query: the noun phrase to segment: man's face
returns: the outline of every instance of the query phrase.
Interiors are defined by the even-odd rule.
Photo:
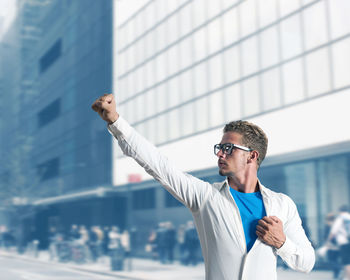
[[[221,149],[217,154],[218,160],[219,174],[223,176],[227,176],[229,177],[236,176],[236,177],[245,172],[247,165],[247,160],[250,153],[239,149],[233,149],[231,155],[224,154]],[[220,143],[221,144],[230,143],[240,145],[242,145],[241,138],[242,140],[242,135],[238,133],[234,132],[225,132]]]

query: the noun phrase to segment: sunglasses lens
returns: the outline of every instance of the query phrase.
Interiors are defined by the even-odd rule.
[[[217,155],[219,153],[220,149],[220,145],[216,144],[215,146],[214,144],[214,154]]]

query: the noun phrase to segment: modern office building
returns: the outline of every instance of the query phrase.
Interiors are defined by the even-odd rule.
[[[151,1],[135,1],[133,6],[122,1],[115,1],[114,39],[114,73],[113,88],[120,113],[142,134],[158,147],[171,160],[181,169],[210,181],[224,181],[223,177],[217,175],[216,158],[213,152],[213,145],[221,140],[223,125],[232,120],[245,119],[260,125],[269,136],[269,147],[267,157],[259,172],[261,182],[272,189],[286,193],[296,202],[300,214],[313,242],[318,245],[323,241],[324,219],[328,213],[337,211],[339,206],[350,203],[350,131],[347,127],[349,116],[348,106],[350,99],[350,22],[347,13],[350,7],[350,2],[346,0],[268,0],[264,1],[252,0],[241,1],[233,0],[189,0],[167,1],[155,0]],[[170,219],[177,225],[189,217],[188,210],[178,204],[130,158],[125,158],[114,141],[113,168],[113,185],[133,189],[130,223],[134,225],[154,226],[161,220]]]
[[[58,226],[63,223],[62,219],[67,219],[67,223],[76,223],[81,216],[82,224],[87,219],[95,219],[91,209],[85,210],[83,206],[68,209],[62,214],[62,204],[57,205],[42,203],[42,199],[55,198],[78,192],[89,191],[97,186],[111,186],[112,182],[111,166],[112,144],[103,124],[91,109],[91,104],[96,97],[112,90],[112,25],[113,1],[105,0],[98,1],[23,0],[18,1],[17,18],[12,28],[18,28],[18,42],[12,46],[12,51],[19,50],[18,55],[8,55],[7,62],[3,66],[8,90],[13,84],[18,88],[15,95],[6,89],[1,96],[12,102],[0,104],[2,106],[16,104],[16,125],[11,122],[13,115],[2,113],[2,137],[4,146],[1,151],[3,155],[8,151],[23,151],[24,161],[20,163],[21,178],[24,178],[23,188],[25,192],[17,194],[23,204],[34,203],[38,214],[36,221],[37,231],[46,231],[49,226]],[[18,174],[4,163],[11,157],[5,155],[1,160],[0,175],[4,178],[15,179]],[[20,69],[15,73],[19,75],[19,83],[9,76],[14,65],[8,61],[14,57],[20,58]],[[22,157],[18,157],[19,163]]]
[[[103,129],[96,123],[97,119],[90,110],[90,105],[95,96],[103,92],[111,91],[112,64],[111,60],[112,50],[111,30],[112,12],[112,1],[51,1],[37,1],[37,5],[43,5],[41,14],[36,27],[40,33],[40,39],[27,64],[25,70],[32,75],[35,92],[28,97],[27,103],[23,106],[28,109],[23,113],[34,139],[32,162],[37,168],[41,185],[45,186],[50,196],[64,194],[98,185],[110,184],[111,180],[109,160],[110,154],[110,144],[109,137],[103,133]],[[24,7],[29,4],[24,0]]]

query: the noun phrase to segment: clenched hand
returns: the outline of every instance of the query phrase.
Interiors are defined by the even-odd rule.
[[[102,119],[109,123],[112,123],[116,121],[119,117],[119,115],[116,110],[116,103],[113,94],[104,94],[104,95],[98,98],[92,105],[92,109],[98,113]]]
[[[256,233],[259,239],[266,244],[274,247],[278,249],[283,245],[286,239],[286,237],[283,231],[283,224],[281,220],[275,216],[271,216],[267,217],[267,216],[258,221],[258,224],[256,228]]]

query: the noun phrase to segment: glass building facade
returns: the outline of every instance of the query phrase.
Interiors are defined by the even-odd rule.
[[[349,172],[350,136],[345,129],[348,113],[344,104],[350,100],[350,20],[346,13],[350,6],[350,2],[345,0],[269,0],[265,1],[251,0],[242,1],[230,0],[180,0],[168,1],[154,0],[150,1],[138,1],[138,5],[131,9],[116,1],[116,13],[124,16],[117,17],[114,24],[114,91],[121,114],[142,134],[153,143],[182,169],[209,181],[224,180],[217,174],[216,161],[212,154],[212,145],[220,140],[223,125],[231,120],[246,119],[258,123],[271,138],[270,151],[259,172],[259,177],[263,184],[276,191],[287,193],[295,201],[311,239],[316,245],[323,241],[324,218],[328,213],[337,211],[340,205],[350,203],[350,183]],[[150,209],[171,213],[166,209],[174,209],[172,217],[176,224],[179,214],[175,208],[180,205],[170,199],[166,191],[149,189],[142,195],[149,201],[134,207],[134,220],[140,222],[150,219],[139,208]],[[146,182],[138,185],[140,189],[147,189],[149,176],[130,160],[124,157],[115,142],[114,155],[114,184],[123,186],[131,176],[137,174]],[[157,219],[166,218],[159,214]]]
[[[112,1],[51,1],[49,7],[45,12],[39,26],[43,37],[37,50],[33,55],[34,59],[32,67],[36,69],[36,76],[34,80],[38,95],[28,100],[31,104],[35,103],[37,110],[25,110],[30,122],[35,144],[32,155],[32,159],[36,166],[41,184],[47,188],[56,189],[56,194],[63,194],[93,187],[97,185],[111,185],[111,157],[111,146],[109,137],[90,108],[91,104],[95,98],[103,93],[111,91],[112,79]]]
[[[8,150],[25,149],[25,157],[20,167],[23,172],[29,192],[17,195],[32,198],[52,197],[104,185],[111,185],[111,143],[109,135],[96,115],[91,111],[91,105],[97,96],[112,90],[112,43],[113,2],[108,0],[96,1],[67,1],[55,0],[37,1],[18,1],[18,16],[14,25],[18,27],[20,44],[16,47],[21,49],[21,67],[17,69],[20,74],[20,87],[16,93],[18,109],[15,113],[17,121],[15,126],[3,127],[3,134],[9,131],[11,139],[26,139],[21,147],[14,141],[8,141]],[[1,175],[8,174],[9,178],[17,176],[10,170],[6,170],[6,164],[2,164]],[[3,151],[2,163],[8,161],[11,154]]]
[[[159,145],[221,126],[228,120],[234,119],[249,118],[314,98],[320,96],[334,93],[349,87],[349,55],[346,50],[350,49],[349,22],[345,11],[349,8],[349,2],[345,0],[325,1],[274,0],[260,1],[253,0],[241,1],[227,0],[211,1],[192,0],[190,1],[148,1],[142,6],[115,30],[117,39],[117,95],[120,109],[130,122],[151,141]]]

